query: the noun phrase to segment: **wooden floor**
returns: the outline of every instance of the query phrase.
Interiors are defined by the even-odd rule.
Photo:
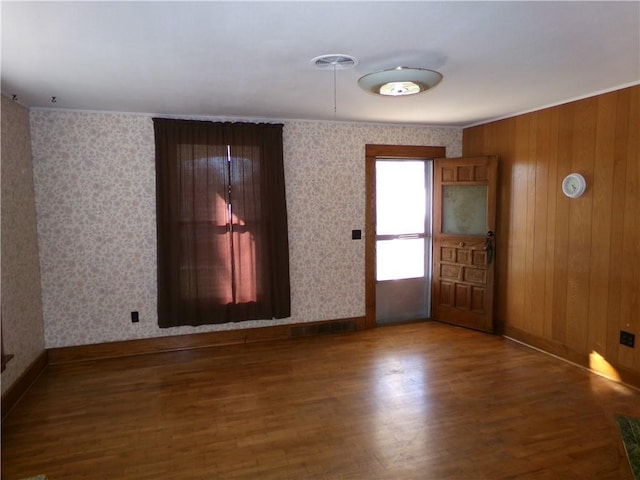
[[[363,332],[107,360],[49,368],[5,422],[2,434],[2,480],[13,480],[43,472],[51,480],[98,479],[289,479],[293,480],[528,479],[632,479],[614,418],[616,414],[640,416],[640,393],[503,338],[434,323],[421,323],[386,327]]]

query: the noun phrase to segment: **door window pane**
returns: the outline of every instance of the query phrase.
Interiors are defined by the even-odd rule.
[[[425,233],[426,191],[425,186],[425,161],[383,161],[377,160],[376,165],[376,231],[378,235],[421,233]]]
[[[442,229],[444,234],[463,235],[478,235],[485,236],[487,227],[487,185],[443,185],[442,206]]]
[[[377,281],[424,277],[425,273],[425,239],[419,238],[417,239],[405,239],[383,240],[377,241],[377,246],[376,250],[377,258]]]

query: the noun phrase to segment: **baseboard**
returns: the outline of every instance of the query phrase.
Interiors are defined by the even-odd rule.
[[[279,340],[304,336],[353,331],[360,328],[364,323],[364,317],[282,325],[183,335],[121,341],[87,345],[53,348],[48,350],[50,365],[56,365],[77,362],[130,356],[228,345]]]
[[[6,418],[35,381],[46,368],[48,364],[48,353],[46,350],[41,353],[12,385],[1,397],[2,423],[4,423]]]
[[[578,353],[563,344],[539,337],[514,327],[509,326],[505,326],[503,336],[509,339],[533,348],[560,359],[586,369],[592,372],[616,382],[625,384],[636,389],[640,389],[640,373],[630,370],[627,368],[608,363],[601,368],[592,362],[590,355]]]

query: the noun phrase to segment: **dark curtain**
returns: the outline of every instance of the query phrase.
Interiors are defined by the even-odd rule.
[[[158,318],[160,327],[210,324],[262,319],[290,317],[290,292],[287,221],[282,148],[282,124],[225,123],[155,118],[156,174],[158,273]]]

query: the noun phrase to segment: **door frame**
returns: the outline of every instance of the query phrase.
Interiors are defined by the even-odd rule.
[[[365,144],[365,172],[366,192],[365,215],[365,319],[362,327],[366,329],[376,328],[376,200],[375,162],[379,158],[390,159],[427,160],[446,157],[446,146],[413,146]]]

